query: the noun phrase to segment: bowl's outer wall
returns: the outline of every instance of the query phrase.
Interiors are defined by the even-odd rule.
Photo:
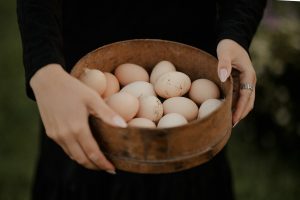
[[[168,60],[174,64],[177,70],[185,73],[190,77],[192,81],[199,78],[206,78],[211,80],[218,85],[225,100],[221,107],[211,115],[201,120],[196,120],[186,125],[178,127],[165,129],[147,129],[131,127],[127,128],[112,127],[101,120],[91,117],[91,128],[98,143],[101,149],[117,168],[121,170],[139,173],[167,173],[179,171],[199,165],[208,161],[225,146],[231,134],[232,122],[232,99],[237,100],[236,94],[233,99],[233,82],[232,77],[222,84],[217,75],[217,62],[216,58],[196,48],[180,43],[164,40],[140,39],[119,42],[104,46],[93,51],[80,59],[74,67],[71,74],[77,78],[82,73],[84,68],[95,68],[102,71],[113,72],[118,65],[125,63],[134,63],[143,67],[150,73],[152,68],[161,60]],[[238,92],[236,84],[234,88]],[[237,75],[233,77],[237,79]]]

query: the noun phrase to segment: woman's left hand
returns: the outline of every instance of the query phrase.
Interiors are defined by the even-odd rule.
[[[221,81],[224,83],[231,73],[232,68],[237,69],[240,73],[240,84],[241,88],[240,90],[240,94],[233,117],[233,127],[242,119],[246,117],[249,112],[253,109],[254,105],[255,98],[255,94],[256,74],[249,56],[246,50],[236,42],[230,39],[223,39],[218,43],[217,50],[217,54],[219,62],[218,65],[218,74]]]

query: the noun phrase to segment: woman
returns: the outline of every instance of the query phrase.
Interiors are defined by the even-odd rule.
[[[215,158],[206,164],[179,173],[153,175],[128,173],[121,171],[116,171],[114,166],[104,156],[93,138],[88,125],[88,115],[94,115],[115,126],[125,127],[126,123],[118,115],[105,105],[103,100],[92,90],[74,78],[69,75],[71,68],[83,55],[100,46],[121,40],[141,38],[154,38],[171,40],[188,44],[202,49],[218,57],[218,72],[220,79],[224,82],[230,74],[233,67],[240,71],[241,88],[239,101],[233,116],[233,124],[235,125],[248,114],[254,105],[256,77],[251,61],[247,52],[253,36],[261,19],[265,5],[265,0],[254,0],[204,1],[199,4],[190,0],[156,1],[106,1],[88,0],[84,1],[72,0],[18,0],[17,11],[23,46],[27,93],[30,98],[36,100],[44,126],[41,137],[41,149],[33,193],[33,199],[89,199],[95,198],[109,200],[113,199],[130,200],[141,199],[145,200],[150,199],[234,199],[231,184],[230,170],[224,152],[219,153]]]

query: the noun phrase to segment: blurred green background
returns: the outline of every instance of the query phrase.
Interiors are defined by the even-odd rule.
[[[300,3],[294,2],[280,2],[270,1],[263,20],[251,47],[251,54],[258,78],[256,103],[255,108],[250,115],[235,128],[228,145],[229,155],[233,171],[235,192],[238,200],[283,200],[293,200],[300,199],[300,148],[300,105],[299,85],[300,73]],[[21,44],[15,12],[15,1],[0,1],[0,122],[0,200],[29,200],[30,190],[38,149],[38,113],[35,104],[26,97],[24,90],[24,73],[22,65]]]

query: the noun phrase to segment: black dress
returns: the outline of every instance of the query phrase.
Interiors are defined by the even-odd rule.
[[[100,46],[121,40],[141,38],[153,38],[171,40],[188,44],[202,49],[214,55],[217,43],[222,39],[226,38],[234,40],[247,50],[263,14],[266,0],[228,0],[210,1],[174,0],[121,1],[113,0],[109,1],[93,0],[17,0],[17,7],[18,20],[22,39],[27,93],[30,98],[34,99],[34,95],[29,85],[29,80],[38,69],[50,63],[57,63],[62,65],[66,71],[70,71],[75,62],[88,52]],[[230,169],[224,151],[220,152],[216,157],[206,164],[179,173],[153,175],[129,173],[117,170],[117,175],[110,175],[105,172],[87,170],[68,158],[59,146],[47,137],[42,127],[40,153],[33,190],[33,199],[44,200],[50,199],[61,200],[71,199],[76,200],[101,199],[108,200],[171,200],[229,199],[233,199]]]

